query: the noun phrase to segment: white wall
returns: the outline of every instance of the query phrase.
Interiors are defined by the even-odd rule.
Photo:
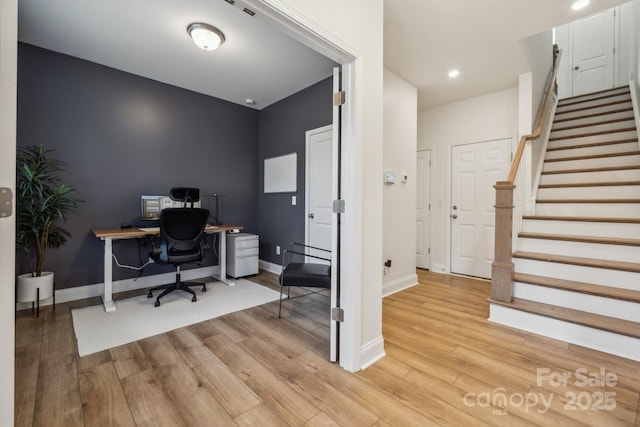
[[[17,61],[17,0],[1,0],[0,5],[0,187],[10,188],[15,195],[16,120],[16,97],[17,83],[16,79]],[[0,426],[14,426],[14,348],[15,282],[15,210],[13,216],[6,218],[0,218],[0,408]],[[12,203],[15,208],[15,196]]]
[[[557,76],[558,92],[558,97],[561,99],[572,96],[572,60],[571,56],[572,52],[570,48],[572,40],[569,23],[555,28],[555,41],[562,53],[559,71]]]
[[[632,35],[632,41],[630,45],[630,66],[631,72],[629,76],[629,80],[633,80],[635,84],[635,90],[638,95],[640,95],[640,0],[633,0],[630,12],[633,16],[632,23],[632,29],[630,32]]]
[[[384,118],[383,123],[384,131],[383,164],[384,170],[392,170],[395,175],[395,184],[382,184],[383,178],[381,173],[378,180],[383,189],[383,259],[392,259],[392,265],[383,276],[383,295],[387,295],[413,285],[417,284],[415,247],[416,217],[416,190],[417,112],[417,88],[413,86],[390,71],[384,69]],[[402,178],[403,173],[407,175],[406,183]]]
[[[451,156],[451,146],[507,138],[512,138],[515,142],[518,131],[518,88],[510,89],[463,101],[419,111],[418,116],[418,150],[432,149],[432,187],[431,198],[432,202],[431,219],[431,269],[436,272],[450,272],[450,226],[449,209],[451,194],[450,186]]]
[[[548,30],[527,38],[524,42],[526,55],[528,62],[529,72],[531,72],[532,82],[531,80],[532,97],[531,120],[535,124],[539,109],[544,99],[544,92],[550,73],[551,68],[553,64],[553,42],[552,31]]]

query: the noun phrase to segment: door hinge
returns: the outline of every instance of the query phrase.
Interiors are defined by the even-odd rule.
[[[428,248],[428,254],[430,254],[430,248]]]
[[[0,218],[10,217],[12,214],[12,201],[13,195],[11,189],[7,187],[0,187]]]
[[[338,199],[333,201],[333,213],[344,213],[345,211],[345,201],[342,199]]]
[[[333,307],[331,310],[331,320],[334,321],[340,322],[344,322],[344,311],[342,308],[338,307]]]
[[[344,104],[345,102],[345,95],[346,97],[345,91],[340,91],[335,93],[334,94],[334,98],[333,105],[336,106],[340,106]]]

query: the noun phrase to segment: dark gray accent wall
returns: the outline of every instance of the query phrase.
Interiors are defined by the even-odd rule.
[[[279,246],[284,250],[292,241],[305,242],[305,131],[332,124],[332,78],[328,78],[310,87],[264,109],[260,112],[259,123],[260,150],[259,157],[259,212],[260,258],[275,264],[281,264],[282,258],[276,254],[275,247]],[[264,159],[290,154],[297,152],[297,193],[264,193]],[[297,195],[297,205],[291,206],[291,195]]]
[[[140,223],[140,195],[166,195],[172,186],[192,186],[200,188],[202,194],[219,194],[225,196],[221,201],[221,219],[224,223],[244,225],[246,232],[258,233],[259,111],[71,57],[21,43],[19,47],[18,78],[18,124],[17,137],[19,146],[38,144],[54,149],[55,157],[66,162],[68,167],[63,177],[65,183],[76,187],[84,201],[77,215],[73,215],[66,226],[73,236],[65,247],[48,252],[45,268],[55,271],[57,289],[103,282],[103,242],[93,236],[91,228],[116,227],[124,223]],[[147,260],[148,247],[138,247],[135,241],[121,241],[113,246],[121,263],[137,265]],[[270,115],[274,119],[260,122],[265,128],[265,139],[275,146],[266,153],[279,151],[278,128],[286,123],[278,121],[277,106]],[[114,279],[134,277],[139,273],[114,267]],[[143,274],[154,274],[172,269],[152,264]],[[203,198],[203,207],[213,208],[209,198]],[[18,257],[17,273],[25,270]],[[288,122],[292,124],[299,120],[293,116]],[[271,220],[260,224],[270,227]]]

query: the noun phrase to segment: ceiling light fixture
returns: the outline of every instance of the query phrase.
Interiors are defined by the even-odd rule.
[[[225,40],[225,36],[220,30],[213,26],[203,23],[192,23],[187,27],[187,31],[195,44],[200,48],[206,50],[216,50]]]
[[[450,78],[454,78],[458,77],[460,73],[459,70],[455,69],[454,69],[450,71],[449,71],[448,75]]]
[[[575,10],[579,10],[584,8],[589,4],[589,0],[578,0],[572,4],[572,9]]]

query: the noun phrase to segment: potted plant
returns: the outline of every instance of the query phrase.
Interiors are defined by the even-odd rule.
[[[16,246],[25,255],[26,263],[30,272],[18,276],[17,301],[36,301],[53,296],[53,272],[42,272],[47,249],[57,248],[65,244],[70,233],[59,225],[60,221],[66,221],[67,215],[75,210],[80,200],[76,198],[76,190],[72,187],[61,184],[57,174],[65,169],[65,163],[48,157],[53,150],[45,150],[43,145],[20,147],[17,156],[17,172],[16,203],[17,207]]]

